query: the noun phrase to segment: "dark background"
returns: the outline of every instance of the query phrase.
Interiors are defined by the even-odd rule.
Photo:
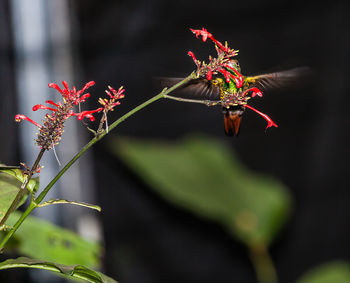
[[[310,268],[331,260],[340,259],[349,260],[350,252],[349,238],[350,200],[348,173],[349,150],[348,83],[350,60],[349,16],[350,4],[346,1],[313,2],[301,1],[163,1],[159,0],[139,1],[71,1],[71,13],[76,20],[73,30],[73,47],[80,64],[82,82],[96,80],[95,93],[102,93],[106,85],[117,87],[124,84],[127,96],[111,117],[110,121],[157,93],[154,76],[186,76],[196,67],[186,54],[189,49],[203,60],[210,54],[215,55],[214,44],[196,39],[188,29],[205,27],[220,41],[228,41],[230,47],[241,50],[238,57],[243,74],[254,74],[299,66],[310,66],[314,74],[298,88],[268,92],[263,99],[257,99],[250,104],[267,114],[280,126],[264,132],[265,121],[251,111],[244,116],[239,138],[229,138],[224,135],[221,110],[204,106],[167,101],[161,101],[151,105],[123,123],[113,134],[147,138],[161,138],[176,140],[193,132],[204,133],[225,140],[235,151],[248,168],[277,177],[290,189],[294,199],[294,210],[290,221],[270,249],[281,282],[293,282]],[[94,148],[95,166],[98,188],[98,202],[104,208],[101,217],[103,222],[106,252],[104,256],[105,273],[123,283],[174,282],[256,282],[254,271],[244,246],[232,238],[219,226],[168,204],[155,194],[118,160],[112,157],[104,140]],[[12,38],[7,4],[3,1],[0,20],[1,62],[1,120],[14,114],[16,107],[14,88]],[[20,158],[16,140],[16,124],[0,123],[0,158],[6,164],[16,164]]]

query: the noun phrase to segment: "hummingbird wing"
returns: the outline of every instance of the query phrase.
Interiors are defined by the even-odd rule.
[[[301,78],[306,76],[310,73],[310,69],[307,67],[301,67],[283,71],[265,74],[254,76],[249,76],[245,79],[248,83],[250,88],[252,87],[256,87],[262,91],[272,89],[285,87],[290,86],[296,83]]]
[[[220,101],[220,91],[219,87],[215,86],[209,81],[203,78],[197,78],[199,79],[194,79],[190,81],[176,90],[173,95],[178,97],[194,99],[216,101]],[[163,87],[170,87],[183,80],[183,78],[160,78],[162,88]]]

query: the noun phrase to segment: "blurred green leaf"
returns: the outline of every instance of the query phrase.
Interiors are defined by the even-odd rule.
[[[255,245],[268,245],[286,221],[290,210],[291,200],[286,188],[277,179],[253,172],[244,167],[227,146],[215,140],[204,137],[190,137],[178,143],[169,143],[153,141],[141,141],[117,138],[112,145],[113,151],[147,183],[163,197],[172,203],[199,215],[221,223],[240,240],[250,246]]]
[[[0,263],[0,270],[4,269],[17,268],[31,268],[42,269],[54,272],[59,273],[67,277],[72,277],[77,279],[81,279],[85,280],[89,282],[104,283],[115,283],[118,282],[109,277],[101,273],[87,268],[81,265],[75,265],[69,266],[46,261],[42,260],[38,260],[22,257],[15,259],[10,259]]]
[[[14,236],[15,239],[11,240],[10,246],[15,248],[19,253],[38,259],[57,262],[68,265],[79,264],[94,268],[100,266],[99,256],[102,251],[98,243],[88,241],[76,234],[66,229],[54,225],[49,222],[30,215],[23,223]],[[8,225],[14,225],[17,220],[20,216],[20,213],[16,212],[9,217]]]
[[[332,262],[321,265],[311,270],[304,275],[296,283],[350,283],[350,264],[346,262],[336,261],[337,262]]]

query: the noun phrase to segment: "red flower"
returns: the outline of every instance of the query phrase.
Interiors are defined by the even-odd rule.
[[[105,99],[99,98],[98,102],[102,105],[103,113],[97,133],[98,134],[102,133],[104,123],[106,126],[106,131],[108,134],[108,127],[107,114],[109,111],[113,111],[115,106],[120,105],[120,102],[116,100],[118,100],[124,98],[125,94],[124,93],[125,91],[122,86],[117,90],[114,89],[110,86],[108,86],[108,90],[105,91],[110,98],[109,99],[103,98]]]
[[[204,77],[206,76],[208,80],[211,80],[213,74],[221,73],[224,75],[226,82],[230,82],[231,79],[233,79],[238,89],[243,85],[243,76],[237,72],[234,71],[236,75],[231,74],[231,72],[227,72],[226,68],[233,69],[228,64],[232,58],[238,54],[237,50],[230,49],[227,45],[227,43],[224,45],[213,37],[214,36],[204,28],[201,30],[190,29],[197,37],[201,36],[204,43],[208,38],[214,42],[218,54],[218,58],[213,58],[209,57],[210,61],[207,65],[206,63],[196,59],[195,55],[192,51],[188,51],[188,55],[191,56],[197,67],[197,73],[198,77],[202,76]]]
[[[236,50],[230,49],[226,44],[225,46],[220,42],[214,38],[212,34],[208,32],[205,28],[202,28],[202,30],[189,29],[196,35],[197,39],[201,34],[202,38],[202,42],[206,42],[207,38],[211,39],[220,50],[227,53],[231,53],[232,56],[235,56],[237,52]]]
[[[56,103],[51,100],[47,100],[46,103],[52,105],[53,107],[40,104],[33,106],[32,110],[35,111],[40,110],[38,109],[52,111],[44,116],[43,125],[40,124],[21,114],[17,114],[14,119],[18,122],[25,120],[30,122],[39,128],[39,132],[36,141],[40,148],[48,150],[59,143],[60,140],[63,133],[64,124],[67,119],[72,116],[76,116],[78,120],[82,120],[85,117],[92,121],[96,120],[92,114],[103,110],[102,106],[96,110],[84,111],[76,113],[73,109],[75,105],[77,105],[85,101],[90,95],[89,93],[83,94],[85,90],[94,85],[94,81],[88,82],[81,90],[77,91],[75,87],[70,90],[66,81],[62,81],[64,87],[63,91],[56,83],[50,83],[48,86],[57,90],[63,97],[62,101]]]
[[[124,98],[125,94],[124,93],[125,89],[123,89],[123,86],[121,87],[117,90],[114,89],[110,86],[107,87],[110,89],[105,91],[110,98],[109,100],[107,99],[105,99],[99,98],[99,103],[103,106],[102,110],[103,109],[105,113],[109,111],[113,111],[115,106],[119,105],[121,103],[117,100]]]
[[[89,93],[82,95],[83,92],[87,89],[95,84],[95,82],[91,81],[85,84],[85,86],[80,90],[78,92],[74,86],[70,91],[66,80],[61,83],[66,87],[62,90],[58,85],[54,83],[50,83],[48,86],[51,88],[54,88],[60,92],[65,100],[69,101],[73,104],[77,105],[82,102],[86,102],[85,101],[86,98],[91,97]]]
[[[250,106],[247,104],[245,104],[244,107],[248,108],[254,111],[263,117],[268,123],[266,127],[266,129],[273,126],[276,127],[278,127],[278,125],[273,122],[271,118],[267,115]]]
[[[196,62],[197,60],[193,52],[192,51],[188,51],[188,55],[192,57],[193,61]]]
[[[15,121],[18,122],[23,121],[21,120],[26,120],[30,122],[39,128],[40,128],[43,126],[38,123],[34,121],[26,116],[21,114],[17,114],[16,116],[15,114]]]

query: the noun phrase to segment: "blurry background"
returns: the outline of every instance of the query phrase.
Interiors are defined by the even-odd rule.
[[[0,162],[13,165],[21,161],[30,164],[36,149],[32,142],[35,132],[33,126],[23,123],[19,125],[12,120],[16,112],[35,117],[30,107],[54,95],[46,84],[65,80],[79,88],[92,79],[97,82],[91,91],[94,97],[102,96],[107,84],[117,88],[122,84],[126,89],[126,97],[108,119],[112,121],[158,92],[153,80],[155,76],[187,76],[195,67],[186,51],[192,50],[197,57],[206,60],[209,54],[215,55],[214,44],[196,39],[188,28],[206,28],[221,42],[227,41],[232,48],[241,50],[238,57],[243,74],[254,74],[299,66],[311,66],[314,75],[300,87],[282,91],[272,91],[251,104],[271,117],[280,127],[264,131],[265,121],[252,112],[245,113],[239,138],[229,138],[224,135],[221,110],[200,105],[180,103],[173,101],[160,101],[143,110],[125,122],[106,139],[99,143],[71,174],[65,177],[55,192],[67,198],[98,203],[104,209],[98,216],[78,207],[47,209],[43,213],[56,222],[103,241],[105,248],[103,272],[122,282],[256,282],[254,270],[246,248],[217,223],[194,215],[187,210],[169,203],[161,197],[119,158],[113,155],[109,144],[114,136],[130,136],[138,139],[155,138],[175,142],[194,132],[216,137],[231,148],[243,164],[252,171],[270,175],[279,180],[287,187],[293,200],[293,208],[289,221],[269,248],[281,282],[293,282],[312,267],[333,260],[348,260],[350,256],[349,236],[350,198],[348,172],[349,151],[348,82],[350,58],[349,18],[350,4],[346,1],[329,1],[317,5],[301,1],[285,2],[277,1],[224,1],[216,2],[194,1],[41,1],[4,1],[0,1],[0,58],[1,114]],[[64,136],[65,143],[58,146],[57,151],[61,162],[65,163],[90,136],[82,125],[73,120]],[[49,152],[45,166],[48,176],[55,173],[58,167],[53,154]],[[96,105],[90,97],[91,109]],[[217,180],[222,185],[226,180]]]

